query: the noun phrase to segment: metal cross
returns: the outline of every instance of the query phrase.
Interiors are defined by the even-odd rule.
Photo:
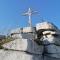
[[[26,15],[24,16],[28,15],[29,19],[29,21],[28,22],[30,27],[32,27],[32,19],[31,18],[32,14],[36,13],[38,11],[32,11],[30,7],[27,12],[22,15]]]

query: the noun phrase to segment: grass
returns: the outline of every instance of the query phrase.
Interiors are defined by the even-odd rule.
[[[7,38],[1,40],[0,43],[0,49],[4,48],[2,46],[2,45],[11,41],[12,41],[12,38],[8,36],[9,37],[5,37]]]

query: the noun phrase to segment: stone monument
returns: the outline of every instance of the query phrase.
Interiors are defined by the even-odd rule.
[[[32,15],[31,11],[32,12],[30,8],[29,7],[28,13],[25,14],[29,15],[29,22],[30,22],[28,27],[20,28],[15,29],[11,31],[10,35],[13,39],[13,40],[2,45],[3,49],[0,49],[0,60],[60,60],[60,30],[53,24],[49,22],[44,21],[46,22],[42,22],[35,25],[37,26],[34,27],[32,26],[31,21],[31,13]]]

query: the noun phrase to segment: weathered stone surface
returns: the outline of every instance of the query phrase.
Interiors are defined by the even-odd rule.
[[[60,60],[60,34],[58,33],[57,32],[58,29],[52,24],[52,26],[50,23],[45,22],[41,23],[41,25],[38,24],[36,27],[37,32],[39,30],[40,32],[40,29],[49,29],[46,31],[47,30],[42,31],[42,36],[40,35],[38,36],[41,36],[39,40],[38,38],[39,42],[41,42],[43,43],[39,45],[33,40],[34,36],[32,33],[21,33],[23,34],[19,33],[22,31],[18,31],[21,29],[17,29],[16,32],[15,31],[13,35],[12,33],[12,37],[15,38],[16,37],[16,39],[14,39],[15,40],[9,42],[2,45],[4,48],[5,49],[0,49],[0,60]],[[56,29],[54,30],[48,30],[50,29]],[[27,28],[26,32],[28,30]]]
[[[60,46],[52,45],[47,45],[49,46],[45,46],[45,47],[47,54],[46,55],[51,57],[54,58],[60,58]]]
[[[4,48],[9,49],[18,50],[27,51],[31,53],[38,54],[42,54],[43,52],[43,46],[41,44],[40,46],[36,44],[37,43],[33,41],[35,40],[22,39],[18,39],[14,40],[10,42],[3,45]]]
[[[41,59],[42,60],[42,56],[40,55],[34,55],[28,54],[24,52],[17,51],[7,50],[0,50],[0,60],[37,60]]]
[[[60,60],[59,58],[56,58],[48,56],[44,56],[44,59],[42,60]]]
[[[53,24],[49,22],[44,22],[36,24],[36,30],[43,29],[50,29],[57,30],[57,27]]]

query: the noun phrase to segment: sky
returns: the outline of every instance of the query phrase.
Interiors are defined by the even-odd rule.
[[[19,27],[23,27],[28,26],[28,16],[23,16],[22,14],[27,11],[29,7],[34,11],[38,11],[38,13],[34,14],[32,17],[32,22],[33,26],[37,25],[35,24],[41,22],[43,18],[44,21],[48,21],[54,23],[59,29],[60,27],[60,0],[0,0],[0,34],[6,34],[7,33],[11,30]]]

